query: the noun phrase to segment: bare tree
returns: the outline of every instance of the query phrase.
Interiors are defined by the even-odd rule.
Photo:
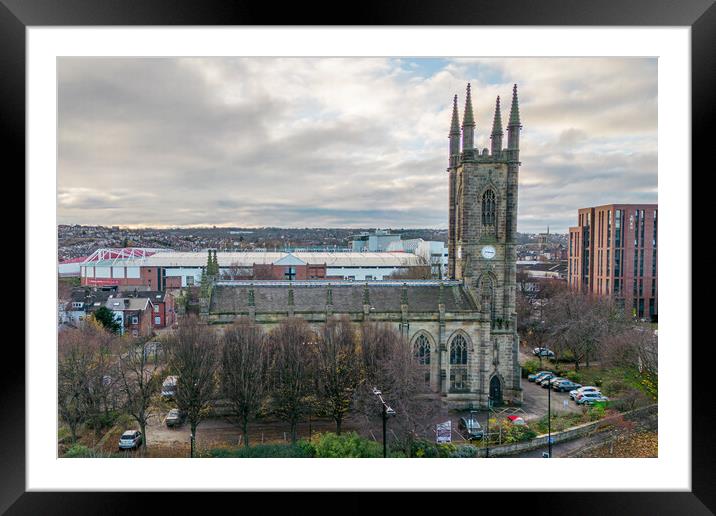
[[[604,353],[605,362],[611,365],[630,369],[640,377],[644,388],[652,398],[656,399],[658,394],[658,338],[649,327],[637,325],[615,334],[606,339]]]
[[[72,441],[76,442],[78,436],[77,431],[88,415],[87,392],[89,387],[96,350],[90,341],[86,339],[81,330],[68,330],[59,334],[58,345],[59,354],[58,361],[58,408],[61,419],[68,425]]]
[[[225,330],[222,339],[223,344],[221,377],[222,385],[222,391],[231,404],[234,413],[242,427],[244,446],[249,447],[248,427],[250,419],[254,417],[261,407],[266,389],[267,360],[266,337],[261,327],[247,318],[237,319],[233,325]]]
[[[150,409],[150,404],[153,396],[157,393],[160,383],[157,360],[145,349],[148,338],[139,338],[123,337],[119,361],[119,387],[123,394],[125,411],[137,421],[143,437],[142,442],[142,447],[145,451],[147,444],[146,425],[151,416]]]
[[[588,294],[567,290],[562,290],[549,300],[545,308],[544,319],[554,341],[556,352],[569,352],[574,362],[575,370],[579,369],[581,362],[585,362],[586,367],[590,367],[590,361],[600,357],[602,345],[606,338],[623,330],[627,323],[622,311],[618,309],[613,301],[608,298],[601,298]]]
[[[425,381],[424,372],[419,366],[413,350],[407,341],[398,331],[388,324],[368,322],[362,325],[360,338],[364,375],[364,381],[357,394],[356,406],[374,423],[381,413],[371,390],[376,386],[383,394],[384,398],[396,412],[396,416],[391,422],[391,429],[403,440],[403,444],[408,450],[412,440],[426,433],[440,409],[440,403],[430,391]]]
[[[85,423],[93,425],[97,433],[102,427],[101,415],[109,413],[111,392],[114,387],[112,379],[114,372],[112,360],[114,337],[97,324],[89,322],[78,329],[67,330],[59,334],[58,351],[58,406],[61,418],[69,425],[73,440],[77,439],[77,430],[80,424]]]
[[[431,279],[432,277],[431,267],[428,265],[421,265],[419,266],[413,266],[399,269],[390,274],[390,279]]]
[[[188,316],[183,318],[177,330],[167,340],[167,346],[170,368],[178,374],[176,401],[178,409],[185,412],[190,423],[191,435],[195,438],[197,427],[206,416],[215,392],[216,382],[215,376],[218,362],[218,340],[216,335],[207,325],[200,323],[196,317]],[[193,440],[192,442],[192,457],[193,455]]]
[[[315,390],[310,352],[311,344],[316,338],[308,325],[302,318],[289,318],[282,321],[269,335],[270,377],[272,409],[275,414],[290,425],[290,433],[292,442],[296,441],[297,436],[296,432],[297,424],[311,408],[309,401]]]
[[[339,319],[332,318],[327,321],[323,327],[321,333],[314,342],[313,349],[316,368],[317,381],[321,395],[320,404],[324,406],[326,411],[334,420],[336,424],[336,433],[340,435],[342,423],[350,408],[355,392],[361,381],[361,363],[356,338],[356,333],[350,321],[346,316]]]

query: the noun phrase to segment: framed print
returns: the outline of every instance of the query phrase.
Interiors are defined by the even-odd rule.
[[[536,6],[423,3],[420,9],[370,3],[356,6],[350,27],[293,5],[277,12],[250,3],[144,3],[125,7],[112,2],[1,0],[2,138],[13,169],[26,171],[26,337],[24,353],[15,345],[2,394],[7,436],[0,445],[4,476],[0,506],[10,514],[61,512],[69,504],[81,513],[131,506],[124,491],[244,491],[476,491],[496,497],[510,490],[526,508],[544,492],[551,510],[580,508],[579,513],[712,513],[713,445],[709,437],[708,365],[692,342],[691,171],[708,153],[714,85],[716,8],[708,1],[577,5],[549,1]]]

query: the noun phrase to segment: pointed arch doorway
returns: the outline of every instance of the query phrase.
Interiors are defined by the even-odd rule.
[[[491,377],[489,389],[490,397],[494,406],[500,405],[503,403],[502,392],[502,383],[500,379],[497,375]]]

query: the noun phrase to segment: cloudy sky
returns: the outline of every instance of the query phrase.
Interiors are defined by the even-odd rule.
[[[447,227],[447,151],[452,95],[458,94],[461,117],[466,83],[471,81],[477,126],[477,148],[488,147],[496,95],[501,95],[505,127],[513,82],[518,84],[522,125],[518,231],[564,231],[576,222],[577,208],[614,202],[657,202],[657,59],[613,58],[410,59],[384,58],[63,58],[58,60],[58,223],[145,226],[217,225],[307,227]]]

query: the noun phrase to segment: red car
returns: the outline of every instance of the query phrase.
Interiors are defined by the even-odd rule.
[[[519,416],[513,415],[509,415],[511,416],[507,416],[507,418],[512,424],[520,426],[522,425],[526,425],[526,424],[523,418]]]

